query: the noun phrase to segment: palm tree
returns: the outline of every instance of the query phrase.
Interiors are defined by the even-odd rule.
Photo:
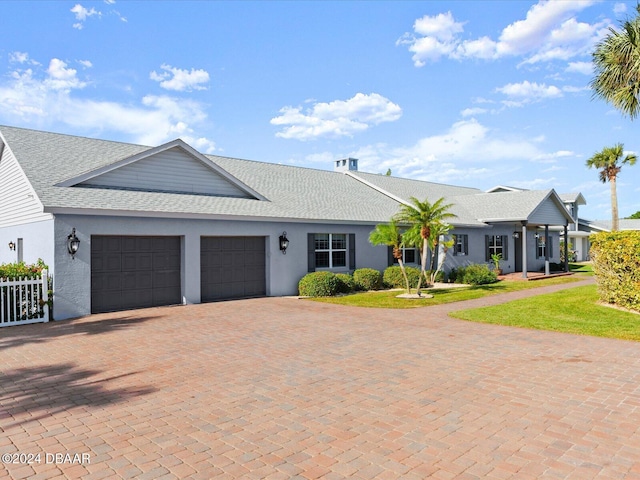
[[[594,77],[590,83],[594,97],[600,97],[612,105],[633,120],[640,112],[640,3],[636,8],[638,13],[636,17],[622,22],[620,30],[610,28],[609,34],[597,44],[592,55],[594,67]]]
[[[395,216],[395,220],[400,223],[409,225],[409,228],[405,234],[405,245],[414,245],[422,249],[421,274],[417,289],[419,293],[423,276],[428,282],[429,280],[426,275],[427,257],[429,242],[432,235],[432,229],[437,229],[439,224],[443,224],[446,219],[457,216],[447,211],[453,204],[444,204],[444,198],[440,198],[432,204],[427,199],[420,201],[414,197],[410,197],[410,203],[402,205],[399,213]]]
[[[369,240],[372,245],[387,245],[393,249],[393,257],[398,260],[398,263],[405,281],[406,289],[407,293],[411,293],[410,285],[402,259],[403,257],[403,236],[400,230],[394,221],[392,219],[389,224],[380,224],[370,233]]]
[[[636,155],[632,154],[628,154],[620,161],[624,152],[623,148],[623,144],[619,143],[612,147],[605,147],[602,151],[598,152],[588,159],[586,163],[587,167],[599,169],[599,178],[603,183],[610,182],[611,202],[612,226],[612,231],[616,231],[619,229],[618,208],[616,185],[617,176],[621,170],[621,165],[625,164],[632,165],[636,163]]]

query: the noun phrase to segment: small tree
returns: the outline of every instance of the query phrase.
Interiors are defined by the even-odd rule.
[[[386,224],[380,224],[370,233],[369,240],[373,245],[385,245],[393,249],[393,257],[397,260],[405,281],[407,293],[411,293],[410,285],[402,259],[403,255],[403,236],[400,230],[393,220]]]
[[[453,204],[444,204],[444,198],[437,199],[432,205],[427,198],[422,202],[414,197],[410,197],[410,203],[402,205],[400,211],[394,218],[398,222],[410,226],[403,238],[406,246],[415,246],[422,249],[421,276],[417,289],[420,293],[422,278],[428,279],[426,272],[429,243],[432,236],[432,229],[434,233],[440,228],[439,224],[445,224],[445,220],[456,217],[456,215],[447,211]]]

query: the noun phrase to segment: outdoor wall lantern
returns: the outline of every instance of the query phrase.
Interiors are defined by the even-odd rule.
[[[283,254],[286,254],[286,251],[289,245],[289,241],[286,235],[287,235],[286,231],[285,230],[279,238],[279,247]]]
[[[77,229],[73,228],[71,234],[68,235],[67,240],[67,248],[70,255],[71,255],[73,259],[79,248],[80,244],[80,240],[77,238],[76,234],[76,230]]]
[[[16,247],[16,244],[12,241],[11,240],[8,244],[9,248],[11,251],[15,251]]]
[[[516,231],[514,232],[513,232],[512,236],[514,239],[518,239],[520,237],[520,233]]]

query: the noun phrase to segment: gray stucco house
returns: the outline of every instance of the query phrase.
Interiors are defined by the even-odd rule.
[[[383,270],[392,262],[385,247],[373,247],[367,240],[376,224],[388,221],[411,196],[432,201],[444,196],[452,205],[455,246],[447,258],[448,267],[488,261],[491,253],[502,253],[504,272],[539,271],[551,262],[559,262],[559,238],[574,221],[562,198],[553,190],[537,191],[501,190],[485,192],[475,189],[359,172],[356,159],[337,160],[336,172],[258,162],[202,154],[180,140],[152,147],[0,126],[0,263],[22,260],[29,263],[41,258],[50,266],[54,281],[54,318],[58,320],[101,312],[162,305],[193,303],[263,295],[276,296],[296,294],[299,279],[309,271],[327,269],[337,272],[367,267]],[[414,250],[404,252],[408,265],[419,260]],[[76,253],[70,254],[68,240],[77,238],[80,243]],[[280,236],[290,241],[284,253],[280,248]],[[14,251],[6,247],[11,241],[18,246]]]

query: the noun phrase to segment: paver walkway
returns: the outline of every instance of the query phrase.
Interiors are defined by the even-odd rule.
[[[351,308],[286,298],[269,298],[103,314],[71,321],[0,329],[0,454],[23,453],[23,457],[2,455],[0,478],[195,478],[299,479],[550,478],[640,479],[640,343],[478,324],[447,318],[446,310],[500,300],[497,296],[460,304],[400,311]]]

